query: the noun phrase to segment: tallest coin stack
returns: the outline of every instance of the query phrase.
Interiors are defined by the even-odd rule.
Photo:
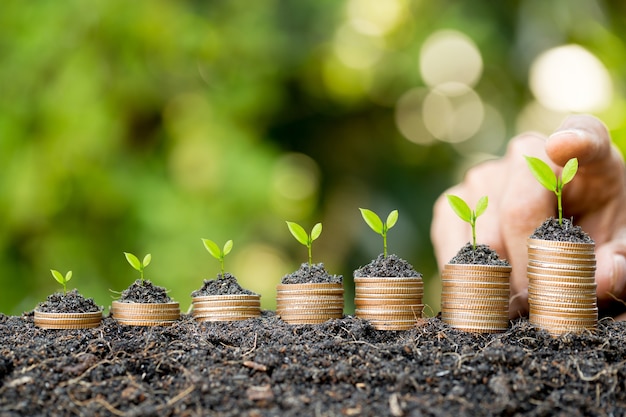
[[[577,333],[582,331],[595,329],[597,325],[598,315],[595,276],[596,264],[594,243],[564,242],[535,239],[530,238],[528,242],[528,257],[527,274],[529,282],[528,291],[528,297],[530,312],[529,319],[532,324],[555,335],[571,332]]]

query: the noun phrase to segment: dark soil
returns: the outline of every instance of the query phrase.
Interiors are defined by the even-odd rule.
[[[308,263],[302,263],[300,268],[296,271],[290,274],[283,276],[281,280],[281,284],[292,284],[315,283],[342,283],[344,278],[340,275],[331,275],[326,271],[323,263],[309,265]]]
[[[166,289],[162,287],[154,285],[148,280],[140,281],[142,280],[137,280],[122,292],[120,298],[116,301],[131,303],[166,303],[174,301],[169,296]]]
[[[563,218],[562,225],[558,224],[558,219],[550,218],[538,227],[530,237],[536,239],[567,242],[594,243],[594,242],[586,232],[584,232],[580,226],[574,226],[571,220]]]
[[[386,258],[382,253],[379,256],[368,264],[354,271],[354,277],[421,277],[422,275],[416,271],[411,264],[394,254],[389,254]]]
[[[191,293],[192,297],[208,296],[213,295],[231,295],[235,294],[252,295],[259,295],[251,291],[242,288],[237,281],[236,277],[228,273],[223,273],[225,275],[219,274],[215,280],[204,280],[203,286],[199,289]]]
[[[437,318],[425,320],[409,331],[377,331],[366,321],[349,316],[317,325],[289,325],[265,311],[260,318],[237,322],[195,322],[187,315],[170,327],[139,327],[118,325],[112,318],[104,318],[101,327],[85,330],[45,330],[34,327],[32,313],[19,317],[0,316],[0,416],[80,415],[85,416],[401,416],[617,416],[626,414],[626,323],[602,319],[597,332],[553,337],[532,327],[526,319],[518,319],[507,333],[490,335],[469,334],[450,328]]]
[[[86,298],[79,293],[75,288],[65,294],[59,292],[51,294],[47,297],[47,301],[39,303],[36,310],[47,313],[82,313],[102,311],[102,307],[98,306],[92,298]]]
[[[510,266],[508,261],[500,258],[498,254],[487,245],[481,244],[476,245],[475,250],[472,244],[469,242],[461,248],[457,254],[448,262],[451,264],[466,264],[483,265],[506,266]]]

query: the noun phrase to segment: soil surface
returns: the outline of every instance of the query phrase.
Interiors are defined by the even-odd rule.
[[[559,219],[549,218],[533,232],[530,238],[566,242],[595,243],[586,232],[584,232],[580,226],[574,226],[570,219],[563,219],[560,226],[558,220]]]
[[[498,254],[487,245],[481,244],[476,245],[475,250],[472,244],[469,242],[461,248],[457,254],[448,262],[451,264],[470,264],[502,266],[510,266],[508,261],[500,258]]]
[[[626,414],[626,323],[601,320],[597,332],[553,337],[532,327],[526,319],[518,319],[506,333],[489,335],[471,334],[452,329],[436,318],[421,320],[415,328],[405,331],[377,331],[366,321],[349,316],[317,325],[288,325],[267,311],[260,318],[237,322],[196,322],[187,315],[170,327],[135,327],[119,325],[107,316],[99,328],[84,330],[45,330],[34,327],[32,313],[19,317],[0,315],[0,416],[206,416],[488,416],[511,415],[546,416],[614,416]]]
[[[192,297],[208,296],[213,295],[230,295],[234,294],[253,295],[259,295],[251,291],[242,288],[237,281],[236,277],[227,272],[223,274],[219,274],[215,280],[204,280],[203,286],[199,289],[191,293]]]
[[[342,283],[344,278],[340,275],[331,275],[326,271],[323,263],[314,264],[302,263],[298,270],[290,274],[283,276],[281,280],[281,284],[292,284],[315,283]]]
[[[154,285],[151,281],[147,280],[141,281],[142,280],[137,280],[122,292],[120,298],[116,301],[130,303],[168,303],[173,301],[169,296],[166,289],[162,287]]]
[[[92,298],[86,298],[79,293],[75,288],[65,294],[59,292],[49,295],[46,301],[38,304],[37,309],[42,312],[51,313],[82,313],[103,311],[103,308],[97,305]]]
[[[423,275],[416,271],[411,264],[394,254],[390,254],[385,257],[384,254],[380,254],[377,258],[373,260],[368,264],[354,271],[354,277],[420,277]]]

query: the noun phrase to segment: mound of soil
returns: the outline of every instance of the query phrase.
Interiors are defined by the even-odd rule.
[[[49,295],[46,301],[38,304],[37,310],[47,313],[82,313],[102,311],[102,307],[98,306],[92,298],[86,298],[79,293],[77,289],[73,289],[65,294],[59,292]]]
[[[354,277],[421,277],[422,275],[416,271],[411,264],[394,254],[390,254],[385,257],[384,254],[380,254],[377,258],[373,260],[368,264],[354,271]]]
[[[574,226],[572,220],[563,218],[561,226],[557,220],[559,219],[549,218],[536,229],[529,238],[566,242],[591,243],[595,243],[586,232],[584,232],[580,226]]]
[[[348,316],[318,325],[289,325],[265,311],[261,318],[237,322],[196,322],[189,315],[169,327],[120,326],[112,318],[104,318],[101,327],[85,330],[45,330],[34,327],[32,313],[19,317],[0,316],[0,416],[68,415],[115,416],[320,416],[489,416],[512,415],[547,416],[605,416],[626,414],[626,363],[626,323],[601,320],[597,332],[554,338],[530,325],[526,319],[518,319],[506,333],[489,335],[470,334],[452,329],[436,318],[426,319],[409,331],[377,331],[366,321]]]
[[[227,272],[223,274],[219,274],[215,280],[204,280],[203,285],[201,288],[191,293],[192,297],[208,296],[213,295],[230,295],[234,294],[253,295],[259,295],[251,291],[242,288],[237,281],[236,277]]]
[[[472,244],[469,242],[461,248],[457,254],[448,262],[451,264],[466,264],[483,265],[506,266],[510,266],[508,261],[500,258],[498,254],[487,245],[481,244],[476,245],[475,250]]]
[[[148,280],[140,281],[142,280],[137,280],[122,292],[120,298],[116,301],[128,303],[168,303],[173,301],[169,296],[166,289],[162,287],[154,285]]]
[[[344,278],[340,275],[331,275],[326,271],[323,263],[309,265],[308,263],[302,263],[298,270],[290,274],[283,276],[281,280],[281,284],[292,284],[315,283],[342,283]]]

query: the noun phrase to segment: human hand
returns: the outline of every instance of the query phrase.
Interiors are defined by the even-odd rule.
[[[556,197],[536,181],[526,164],[524,155],[537,157],[547,162],[558,173],[569,158],[577,157],[579,161],[579,170],[573,181],[564,187],[563,196],[564,217],[573,219],[596,243],[596,273],[597,291],[600,308],[607,308],[618,299],[626,299],[626,169],[622,155],[612,143],[606,127],[596,118],[584,115],[569,116],[559,128],[547,138],[535,133],[525,133],[511,140],[506,153],[501,159],[486,162],[470,169],[462,183],[447,190],[435,203],[431,233],[431,237],[440,270],[468,240],[470,235],[469,226],[458,223],[446,201],[445,194],[459,195],[472,206],[482,195],[488,195],[490,204],[486,212],[480,219],[477,226],[478,242],[487,244],[512,264],[510,317],[514,318],[528,313],[528,299],[526,270],[527,262],[527,238],[547,218],[556,214]]]

